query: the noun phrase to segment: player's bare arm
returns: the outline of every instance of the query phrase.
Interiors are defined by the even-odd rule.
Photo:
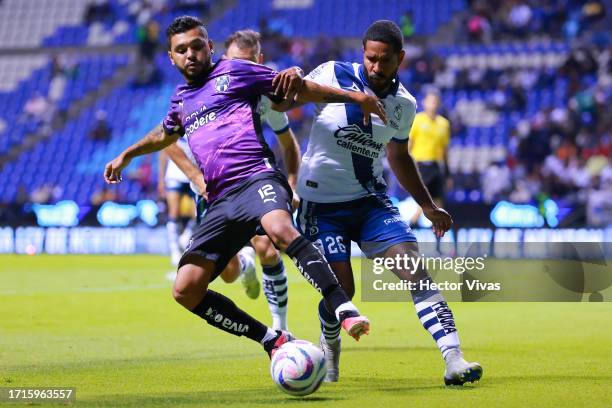
[[[279,111],[285,111],[297,106],[301,103],[307,103],[311,102],[318,103],[351,103],[360,105],[364,115],[364,125],[368,125],[372,114],[377,115],[386,125],[387,121],[386,113],[380,100],[375,96],[365,94],[361,92],[347,91],[319,84],[313,81],[301,79],[303,83],[301,86],[295,85],[299,90],[293,100],[287,98],[280,104],[272,104],[273,109]],[[293,81],[299,81],[294,76]]]
[[[113,184],[121,182],[122,178],[121,174],[123,169],[128,166],[132,159],[139,156],[159,151],[171,144],[176,142],[180,136],[179,134],[167,134],[159,125],[139,141],[126,149],[118,156],[105,166],[104,175],[105,181],[109,184]]]
[[[167,167],[168,161],[168,157],[163,151],[159,153],[158,162],[158,185],[157,187],[158,191],[158,195],[161,199],[165,197],[165,175]]]
[[[198,167],[194,165],[192,161],[188,158],[184,151],[175,143],[172,143],[161,152],[166,154],[171,159],[196,187],[199,194],[205,196],[206,186],[204,179],[204,175]]]
[[[404,189],[412,195],[417,203],[421,206],[425,215],[433,224],[433,231],[437,237],[442,237],[451,226],[453,222],[452,218],[444,209],[437,207],[426,188],[421,178],[414,160],[408,151],[405,144],[392,141],[387,146],[387,153],[389,164],[397,179]]]
[[[293,191],[293,202],[292,204],[296,209],[299,204],[299,198],[296,192],[297,179],[301,157],[300,148],[294,134],[290,128],[283,132],[277,135],[277,137],[282,148],[285,167],[287,174],[287,179],[290,186]]]

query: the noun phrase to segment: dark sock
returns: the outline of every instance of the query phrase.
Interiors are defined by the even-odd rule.
[[[336,310],[342,303],[351,302],[345,291],[340,286],[337,279],[328,263],[317,247],[301,235],[290,244],[285,252],[289,256],[293,259],[300,272],[313,287],[321,292],[331,309]]]
[[[222,330],[237,336],[245,336],[257,342],[261,342],[266,334],[268,329],[265,325],[258,321],[242,310],[237,307],[233,301],[221,294],[208,289],[207,292],[202,300],[191,312],[201,317],[209,324]]]

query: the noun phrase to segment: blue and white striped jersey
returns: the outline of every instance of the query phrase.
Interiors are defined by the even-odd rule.
[[[396,78],[388,94],[382,99],[387,115],[387,126],[377,116],[373,116],[368,126],[363,125],[363,114],[359,105],[339,103],[317,104],[316,113],[311,130],[307,151],[303,156],[298,179],[298,194],[305,200],[322,203],[351,201],[372,194],[385,191],[386,187],[383,178],[383,160],[386,154],[386,144],[392,140],[401,143],[407,142],[409,131],[416,112],[416,100]],[[320,84],[351,91],[359,91],[375,95],[368,85],[365,69],[361,64],[331,61],[320,65],[305,77]]]

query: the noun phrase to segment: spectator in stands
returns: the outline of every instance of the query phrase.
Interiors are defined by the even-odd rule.
[[[99,141],[107,141],[110,139],[112,130],[109,123],[107,119],[107,112],[103,110],[98,110],[95,115],[95,123],[93,128],[89,136],[92,140]]]
[[[92,205],[97,206],[101,205],[106,202],[111,201],[118,202],[118,196],[115,188],[104,185],[100,190],[98,190],[91,195],[90,201]]]
[[[20,119],[20,123],[35,123],[36,125],[47,124],[51,123],[55,110],[53,104],[39,92],[35,92],[32,96],[25,104],[22,115]]]
[[[410,11],[406,11],[400,19],[400,25],[405,42],[406,41],[411,38],[414,34],[415,30],[412,13]]]
[[[137,35],[138,37],[138,71],[136,75],[136,83],[139,85],[145,85],[150,84],[156,81],[159,75],[159,73],[155,64],[155,57],[156,53],[159,48],[159,26],[157,22],[151,20],[144,25],[139,27]]]
[[[30,196],[30,202],[40,204],[48,204],[53,203],[59,200],[64,190],[60,187],[50,183],[46,183],[38,187],[33,190]]]
[[[104,22],[113,19],[113,10],[111,6],[107,0],[94,0],[89,4],[85,10],[84,20],[88,26],[96,22]]]

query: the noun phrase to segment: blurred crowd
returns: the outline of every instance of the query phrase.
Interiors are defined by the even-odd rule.
[[[459,32],[459,39],[465,39],[473,42],[486,43],[511,38],[527,39],[535,35],[543,35],[572,40],[587,32],[595,38],[605,29],[605,22],[606,10],[604,2],[599,0],[470,0],[470,11],[465,17],[462,25],[464,29]]]
[[[490,203],[505,199],[518,203],[541,203],[550,198],[562,206],[582,209],[573,213],[576,222],[587,221],[591,225],[608,226],[612,221],[612,116],[606,111],[612,102],[612,51],[610,29],[604,25],[607,10],[601,1],[509,1],[475,0],[470,3],[470,11],[463,16],[457,37],[481,43],[512,41],[527,44],[533,40],[562,41],[571,45],[571,50],[561,63],[522,67],[491,64],[473,64],[463,67],[452,66],[427,40],[414,35],[410,13],[406,13],[399,22],[406,38],[406,58],[400,69],[400,78],[408,90],[419,98],[427,87],[436,86],[447,101],[450,94],[455,96],[453,105],[444,106],[442,114],[452,122],[452,146],[466,142],[469,127],[494,125],[494,121],[505,121],[504,134],[494,138],[503,145],[504,154],[484,168],[475,169],[467,173],[458,171],[451,174],[453,190],[447,193],[452,199],[454,191],[477,191],[477,199]],[[351,59],[360,62],[360,49],[348,50],[340,39],[322,36],[312,41],[290,37],[292,31],[283,20],[265,19],[260,22],[259,29],[263,36],[263,48],[267,62],[282,68],[298,64],[308,72],[323,61]],[[306,107],[292,113],[291,120],[304,147],[313,110]],[[483,123],[485,115],[477,113],[479,107],[486,113],[492,113],[493,123]],[[532,99],[545,91],[554,96],[545,101]],[[474,17],[478,17],[482,31],[474,30]],[[469,102],[470,109],[461,109],[464,102]],[[467,96],[475,92],[479,101]]]

